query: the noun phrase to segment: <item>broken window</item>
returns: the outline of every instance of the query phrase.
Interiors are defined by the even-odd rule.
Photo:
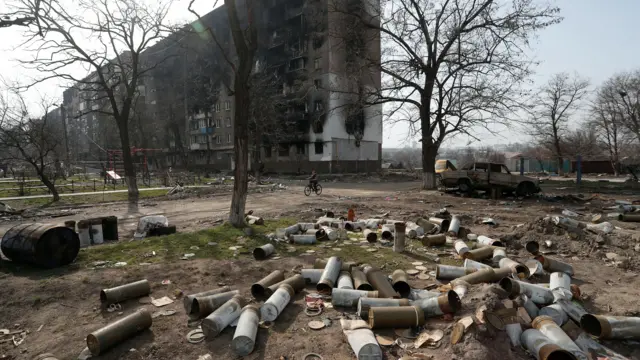
[[[266,146],[265,148],[264,146],[264,150],[265,158],[271,158],[272,154],[272,148],[270,146]]]
[[[216,136],[216,144],[221,144],[222,142],[221,138],[220,136]]]
[[[206,120],[207,119],[200,119],[199,122],[199,127],[201,128],[205,128],[207,127]]]
[[[304,58],[296,58],[298,59],[294,59],[289,62],[289,70],[292,71],[303,69],[305,66]]]
[[[281,144],[280,146],[279,144],[279,153],[278,155],[282,157],[288,157],[289,155],[289,146],[285,144]]]
[[[303,144],[297,144],[296,147],[297,153],[298,155],[302,155],[305,154],[305,145]]]
[[[315,154],[323,154],[323,150],[324,146],[323,142],[315,142]]]

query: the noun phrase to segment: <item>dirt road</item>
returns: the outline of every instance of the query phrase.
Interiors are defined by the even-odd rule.
[[[131,235],[136,228],[138,219],[142,216],[151,215],[166,215],[170,223],[177,226],[178,231],[191,231],[210,227],[215,221],[226,219],[232,198],[229,192],[219,195],[214,194],[201,197],[189,197],[185,199],[171,200],[142,200],[139,208],[139,212],[134,214],[128,213],[127,203],[123,202],[113,204],[89,205],[76,208],[73,215],[58,217],[54,219],[40,219],[39,221],[50,222],[62,224],[67,220],[75,220],[86,219],[107,214],[117,216],[119,220],[119,228],[121,235]],[[401,192],[419,188],[419,182],[405,182],[403,183],[377,183],[361,184],[327,183],[323,184],[324,191],[321,196],[314,195],[307,197],[303,194],[303,187],[298,185],[289,186],[286,190],[271,192],[269,187],[265,187],[262,192],[249,194],[246,209],[252,209],[261,216],[275,215],[295,209],[304,208],[333,208],[337,202],[349,202],[349,199],[376,198],[392,196],[397,192]],[[12,221],[10,222],[0,222],[0,236],[10,228],[20,222]]]

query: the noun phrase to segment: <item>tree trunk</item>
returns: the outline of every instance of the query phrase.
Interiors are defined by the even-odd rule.
[[[435,158],[439,147],[434,143],[430,127],[430,106],[432,87],[427,86],[427,94],[421,98],[422,104],[420,110],[421,124],[422,146],[423,189],[428,190],[436,189],[437,187],[435,175]]]
[[[122,155],[125,177],[128,187],[128,194],[129,208],[130,212],[137,212],[137,206],[139,198],[139,193],[137,185],[136,173],[133,161],[133,157],[131,153],[127,119],[124,120],[118,119],[118,124],[122,150]]]
[[[558,174],[559,176],[563,176],[564,174],[563,162],[563,158],[562,156],[558,156],[557,158],[558,170]]]
[[[234,151],[235,157],[234,186],[229,218],[229,222],[236,227],[245,227],[245,207],[247,195],[248,181],[248,133],[247,129],[250,103],[248,84],[239,80],[240,76],[236,76],[236,90],[234,99],[235,103],[234,130]]]
[[[55,186],[45,174],[41,172],[38,172],[40,179],[43,183],[48,189],[51,193],[53,197],[53,202],[56,202],[60,200],[60,197],[58,192]]]

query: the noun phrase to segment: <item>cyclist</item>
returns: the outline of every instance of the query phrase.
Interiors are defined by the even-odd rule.
[[[318,177],[317,173],[316,173],[315,169],[312,169],[311,175],[308,179],[312,189],[315,193],[317,191]]]

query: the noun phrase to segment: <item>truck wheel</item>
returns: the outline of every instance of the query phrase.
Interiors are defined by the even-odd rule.
[[[465,193],[469,193],[473,191],[473,188],[470,181],[467,179],[460,179],[458,182],[458,187],[461,192]]]
[[[518,185],[518,186],[516,190],[516,194],[519,196],[527,197],[533,195],[536,191],[535,186],[533,183],[529,182],[523,182]]]

